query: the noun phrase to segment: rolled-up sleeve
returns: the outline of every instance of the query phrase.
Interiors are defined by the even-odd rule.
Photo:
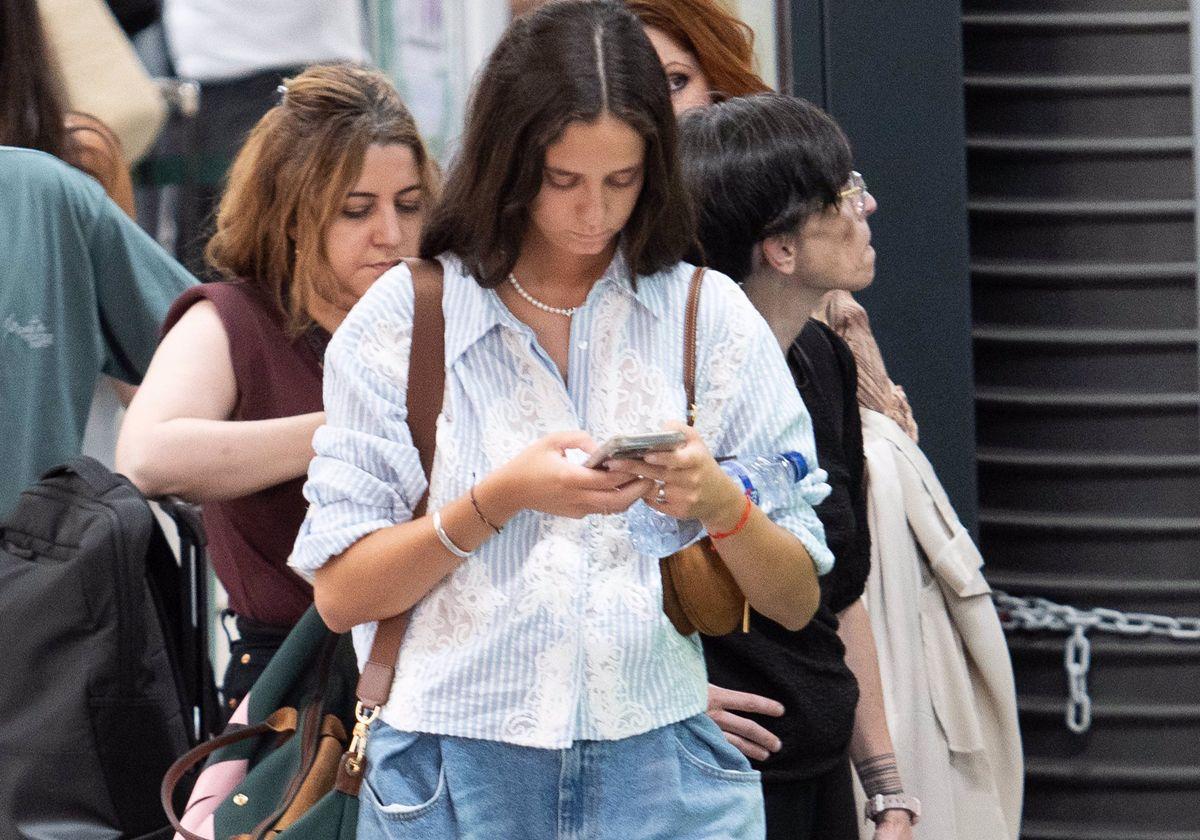
[[[359,302],[333,336],[325,356],[323,390],[326,421],[313,438],[314,455],[303,492],[310,507],[298,535],[289,564],[310,581],[317,569],[367,534],[412,519],[412,512],[428,486],[407,423],[406,399],[413,307],[412,286],[407,267],[402,264],[382,277]]]
[[[813,508],[830,494],[826,471],[819,469],[811,418],[798,393],[778,343],[769,327],[736,285],[721,273],[709,271],[705,278],[698,323],[698,410],[696,426],[715,455],[750,457],[790,451],[801,452],[810,469],[797,486],[789,504],[764,508],[770,519],[794,534],[806,548],[819,575],[828,573],[835,561],[826,543],[824,529]]]

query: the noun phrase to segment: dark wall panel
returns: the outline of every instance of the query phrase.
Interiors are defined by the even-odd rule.
[[[820,103],[840,121],[854,146],[856,163],[881,207],[871,221],[877,253],[877,281],[859,297],[869,313],[890,372],[909,394],[921,432],[921,441],[964,522],[974,525],[977,507],[963,111],[960,4],[939,0],[915,3],[901,0],[792,0],[794,92]]]
[[[1179,0],[1145,0],[1119,8],[1110,0],[1054,0],[1044,8],[1018,9],[997,0],[967,0],[963,17],[978,420],[981,542],[992,586],[1023,596],[1042,596],[1073,606],[1188,616],[1197,615],[1200,499],[1195,491],[1200,468],[1197,362],[1196,237],[1188,10]],[[1027,760],[1024,840],[1199,838],[1196,685],[1200,647],[1158,636],[1129,637],[1099,627],[1090,633],[1090,729],[1074,735],[1064,726],[1063,634],[1020,632],[1009,635]]]

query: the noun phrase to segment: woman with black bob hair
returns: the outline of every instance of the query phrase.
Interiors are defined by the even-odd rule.
[[[446,383],[426,516],[412,513],[427,487],[405,412],[414,304],[412,274],[404,264],[382,276],[346,318],[324,357],[326,425],[316,433],[306,495],[312,503],[290,563],[313,581],[316,607],[332,629],[352,632],[362,662],[379,620],[412,610],[390,698],[372,727],[358,832],[360,839],[419,837],[762,837],[760,777],[705,714],[706,681],[699,640],[680,635],[663,612],[658,558],[634,551],[623,514],[634,502],[704,524],[754,609],[793,629],[805,624],[818,603],[816,575],[832,562],[812,506],[827,494],[807,417],[766,324],[729,278],[709,273],[698,317],[697,428],[685,427],[682,325],[692,267],[679,260],[694,231],[678,170],[675,124],[663,71],[636,18],[612,1],[560,0],[514,22],[487,63],[473,96],[463,146],[425,231],[420,252],[444,269]],[[719,468],[713,455],[767,453],[799,450],[814,466],[789,503],[765,516]],[[659,431],[683,431],[685,444],[676,450],[590,470],[580,459],[612,435]]]
[[[797,632],[755,613],[749,633],[705,640],[706,658],[718,710],[709,709],[729,739],[743,749],[763,774],[769,839],[857,840],[860,835],[850,772],[852,760],[871,802],[875,840],[908,840],[921,805],[904,793],[885,716],[878,660],[869,618],[861,599],[871,566],[871,537],[867,519],[862,422],[858,411],[856,360],[847,343],[814,316],[830,291],[858,292],[872,282],[876,262],[868,219],[878,206],[852,165],[851,147],[830,115],[800,98],[762,93],[687,112],[681,122],[681,146],[686,179],[697,208],[700,246],[708,263],[736,279],[770,325],[813,420],[818,456],[827,472],[832,495],[818,508],[837,565],[821,582],[821,604],[812,622]]]

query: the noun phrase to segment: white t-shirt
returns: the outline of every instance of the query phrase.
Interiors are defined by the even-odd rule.
[[[268,69],[338,60],[365,62],[368,58],[365,42],[362,0],[165,0],[164,21],[170,50],[179,76],[204,81],[215,81],[248,75]]]

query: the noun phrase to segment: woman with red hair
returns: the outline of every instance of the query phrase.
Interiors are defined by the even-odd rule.
[[[637,15],[660,56],[667,74],[672,98],[677,114],[694,107],[702,107],[724,99],[766,92],[771,89],[754,70],[753,30],[717,0],[626,0],[626,6]]]

